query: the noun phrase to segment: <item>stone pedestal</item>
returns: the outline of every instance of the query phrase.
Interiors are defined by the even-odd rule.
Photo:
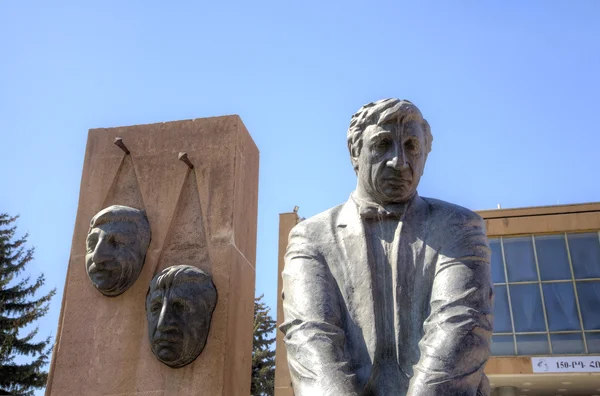
[[[191,395],[250,395],[250,389],[255,269],[259,153],[238,115],[145,125],[89,130],[76,222],[58,329],[46,393],[50,396],[77,395],[162,396]],[[218,292],[218,299],[205,349],[194,362],[182,368],[173,369],[157,360],[150,349],[146,324],[145,299],[149,284],[155,274],[167,266],[193,263],[210,273]],[[152,230],[152,238],[141,273],[135,283],[121,295],[107,298],[95,289],[86,275],[85,267],[86,237],[91,219],[98,211],[114,203],[145,210]],[[186,152],[193,169],[178,159],[178,152]],[[112,143],[116,137],[121,137],[129,155]],[[196,260],[207,252],[211,260]]]
[[[279,217],[279,235],[278,258],[278,269],[277,316],[277,327],[283,323],[282,288],[282,281],[281,274],[284,268],[284,257],[288,242],[288,237],[292,228],[298,223],[299,218],[296,212],[290,213],[282,213]],[[276,332],[276,357],[275,386],[274,392],[275,396],[294,396],[287,358],[287,352],[283,340],[284,336],[282,332],[277,328]]]

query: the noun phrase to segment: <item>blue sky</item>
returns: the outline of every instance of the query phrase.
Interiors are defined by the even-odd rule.
[[[36,259],[28,271],[34,275],[44,271],[48,287],[59,289],[48,316],[40,321],[40,335],[55,335],[75,216],[87,133],[89,128],[139,124],[238,113],[258,145],[261,154],[256,294],[264,293],[268,305],[276,307],[278,214],[299,206],[301,215],[308,217],[346,200],[356,181],[348,158],[345,136],[350,117],[362,104],[385,97],[407,98],[417,104],[431,124],[434,142],[419,190],[420,194],[454,202],[472,209],[531,206],[600,201],[598,110],[600,86],[600,3],[596,1],[496,1],[416,2],[394,1],[295,2],[171,2],[147,1],[70,1],[4,1],[0,3],[0,174],[2,178],[0,212],[20,213],[19,230],[30,234],[30,244],[36,247]]]

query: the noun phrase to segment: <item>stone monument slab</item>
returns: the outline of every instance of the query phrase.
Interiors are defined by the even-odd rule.
[[[46,392],[47,396],[78,395],[146,395],[150,396],[193,395],[249,395],[250,387],[256,244],[257,200],[259,152],[238,115],[143,125],[89,130],[76,220],[59,323]],[[211,276],[218,295],[205,346],[196,359],[180,368],[169,367],[154,356],[150,345],[146,315],[146,296],[153,277],[168,267],[177,265],[194,266]],[[144,211],[151,228],[151,239],[141,271],[135,281],[119,295],[107,297],[95,288],[86,272],[86,242],[91,220],[97,213],[112,205],[121,205]],[[180,153],[188,154],[180,160]]]

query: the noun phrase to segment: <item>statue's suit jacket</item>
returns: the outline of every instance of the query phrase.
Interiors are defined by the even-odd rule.
[[[364,225],[353,198],[341,205],[299,223],[290,233],[283,276],[283,305],[285,321],[280,327],[283,332],[295,396],[396,396],[489,395],[489,384],[482,370],[489,356],[492,322],[493,291],[490,274],[490,252],[482,218],[467,209],[435,199],[423,198],[416,195],[407,205],[400,221],[397,245],[397,268],[392,270],[393,316],[385,319],[393,321],[395,336],[393,340],[384,340],[377,326],[383,314],[374,302],[373,277],[373,263],[369,263]],[[377,348],[392,343],[395,350],[393,362],[381,358]]]

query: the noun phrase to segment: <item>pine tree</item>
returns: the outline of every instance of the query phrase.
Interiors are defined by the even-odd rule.
[[[40,275],[35,282],[30,283],[30,278],[15,279],[24,270],[26,265],[33,260],[34,248],[25,249],[28,235],[15,239],[16,226],[11,226],[19,216],[11,217],[6,214],[0,214],[0,395],[34,395],[34,388],[42,388],[46,385],[47,374],[44,370],[50,351],[50,337],[43,341],[35,342],[34,338],[38,332],[37,328],[22,337],[18,331],[48,313],[48,303],[55,293],[55,289],[40,298],[35,299],[35,293],[45,282],[44,276]],[[17,355],[32,357],[31,363],[17,364],[14,360]]]
[[[252,359],[252,373],[251,396],[270,396],[274,395],[275,364],[275,351],[271,347],[275,341],[273,333],[276,327],[276,323],[269,314],[270,310],[265,304],[261,302],[262,296],[255,298],[254,313],[254,327],[253,331],[254,337]]]

